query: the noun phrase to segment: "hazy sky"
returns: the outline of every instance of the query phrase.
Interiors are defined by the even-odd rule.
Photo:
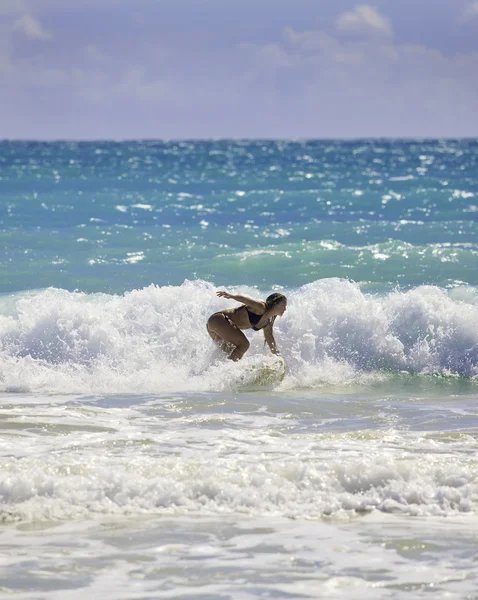
[[[346,0],[0,0],[0,139],[197,138],[478,137],[478,0],[372,0],[370,4]]]

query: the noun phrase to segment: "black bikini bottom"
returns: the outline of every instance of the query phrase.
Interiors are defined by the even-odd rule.
[[[235,328],[238,329],[238,327],[237,326],[229,316],[221,312],[218,312],[211,315],[211,317],[217,315],[215,314],[219,314],[222,315],[229,324]]]

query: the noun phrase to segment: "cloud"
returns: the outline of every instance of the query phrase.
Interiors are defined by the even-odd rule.
[[[13,58],[13,52],[15,33],[19,32],[25,37],[32,40],[46,41],[52,37],[28,11],[28,6],[24,0],[0,0],[0,73],[3,75],[12,74],[18,67]]]
[[[111,91],[113,96],[123,97],[128,96],[136,99],[142,102],[153,103],[163,100],[169,94],[170,87],[167,81],[154,78],[149,79],[144,67],[132,67],[127,70],[122,79],[112,86]]]
[[[391,37],[393,33],[390,19],[381,15],[374,6],[367,5],[357,5],[353,10],[342,14],[337,18],[336,25],[336,29],[340,32],[345,33],[349,33],[368,36],[382,36]]]
[[[344,64],[356,65],[361,64],[373,64],[373,69],[377,69],[384,63],[396,63],[399,57],[397,47],[390,38],[376,37],[364,39],[341,39],[320,31],[296,32],[291,28],[287,28],[282,32],[288,47],[288,51],[294,56],[294,64],[303,66],[306,71],[313,72],[317,65],[331,69]]]
[[[468,21],[474,18],[478,17],[478,1],[476,1],[466,6],[462,14],[460,21]]]
[[[255,64],[258,70],[266,70],[276,68],[286,68],[294,66],[293,59],[291,55],[277,43],[272,43],[264,45],[260,45],[247,43],[243,43],[238,46],[239,50],[245,52]]]
[[[394,36],[391,22],[371,5],[359,4],[346,13],[335,8],[331,21],[324,21],[324,30],[308,30],[307,22],[285,21],[283,30],[258,36],[238,35],[233,39],[210,39],[199,27],[192,36],[160,35],[151,38],[147,28],[142,35],[123,37],[115,27],[112,35],[99,36],[87,27],[78,28],[70,16],[50,20],[37,11],[13,12],[14,3],[10,3],[9,17],[0,19],[0,64],[2,105],[3,135],[90,137],[102,136],[233,137],[286,137],[445,136],[477,135],[476,114],[478,91],[478,52],[453,52],[443,44],[442,50],[400,42],[399,20]],[[53,39],[48,44],[29,43],[33,40]],[[42,0],[43,7],[60,0]],[[39,90],[43,103],[34,102]],[[64,109],[63,122],[55,119]],[[478,1],[468,2],[470,10]],[[144,31],[139,26],[131,32]]]
[[[297,32],[287,26],[283,31],[283,37],[291,45],[300,47],[304,50],[312,51],[323,50],[328,50],[329,48],[337,46],[337,41],[330,35],[321,31],[316,30],[301,32]]]
[[[31,14],[27,13],[17,20],[14,25],[14,29],[22,32],[26,36],[31,39],[43,41],[49,40],[52,36],[47,32],[43,28],[37,19],[34,18]]]
[[[290,27],[283,30],[283,43],[276,53],[281,55],[283,64],[290,66],[287,72],[275,70],[275,77],[268,78],[266,73],[261,73],[261,81],[268,82],[268,87],[262,89],[263,99],[275,95],[284,100],[281,113],[288,116],[281,121],[297,129],[304,124],[292,122],[296,115],[307,115],[310,136],[341,135],[356,137],[371,135],[385,136],[428,137],[476,135],[476,99],[478,95],[478,52],[448,55],[438,49],[416,44],[399,43],[387,36],[373,36],[365,38],[333,36],[320,31],[296,31]],[[255,60],[251,57],[251,71],[262,55],[260,46]]]

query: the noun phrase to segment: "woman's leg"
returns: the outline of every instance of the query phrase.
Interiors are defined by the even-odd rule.
[[[249,341],[239,328],[238,328],[228,319],[221,313],[216,313],[208,319],[207,328],[208,332],[212,339],[222,347],[226,352],[230,352],[228,358],[234,361],[240,360],[248,349],[250,345]]]

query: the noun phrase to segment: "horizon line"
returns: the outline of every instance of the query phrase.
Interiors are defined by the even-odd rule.
[[[350,142],[359,141],[472,141],[478,141],[478,136],[419,136],[354,136],[348,137],[344,136],[330,137],[271,137],[267,136],[249,137],[222,136],[200,137],[138,137],[133,138],[129,137],[121,138],[108,137],[74,138],[65,137],[51,138],[31,138],[27,137],[9,138],[0,138],[0,143],[22,143],[91,143],[95,142],[104,143],[147,142],[159,143],[182,142],[218,142],[222,141],[241,142],[248,142],[259,141],[270,142],[274,141],[281,142],[305,142],[322,141],[326,142],[337,141],[346,141]]]

